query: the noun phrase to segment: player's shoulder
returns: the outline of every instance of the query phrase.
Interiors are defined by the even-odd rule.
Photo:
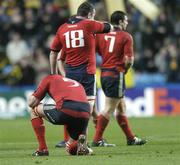
[[[129,40],[133,40],[133,37],[132,36],[129,32],[125,31],[119,31],[118,34],[119,35],[122,37],[123,37]]]
[[[131,36],[131,34],[130,33],[126,31],[120,30],[121,31],[117,31],[116,30],[117,34],[125,36]]]
[[[131,37],[132,39],[132,35],[128,32],[126,31],[122,31],[122,34],[123,32],[124,36]]]

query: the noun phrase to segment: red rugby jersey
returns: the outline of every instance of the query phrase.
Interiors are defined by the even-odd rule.
[[[94,34],[103,32],[104,28],[104,23],[99,22],[94,20],[84,19],[79,19],[74,17],[69,21],[61,26],[58,30],[51,46],[51,50],[56,51],[60,51],[58,50],[63,49],[66,54],[66,64],[68,64],[72,66],[78,66],[82,64],[86,64],[87,62],[87,73],[91,74],[95,74],[96,70],[95,46],[95,39]]]
[[[56,103],[56,107],[59,109],[60,109],[62,105],[64,100],[69,100],[81,102],[88,103],[86,94],[81,84],[73,80],[63,77],[59,75],[48,75],[41,81],[37,89],[33,94],[36,97],[41,100],[44,98],[47,93],[51,96]]]
[[[133,41],[132,37],[128,32],[122,31],[115,31],[105,34],[97,34],[96,37],[96,47],[97,51],[102,57],[102,63],[101,67],[104,68],[114,68],[118,71],[125,71],[124,56],[130,56],[128,57],[134,56],[133,49]]]

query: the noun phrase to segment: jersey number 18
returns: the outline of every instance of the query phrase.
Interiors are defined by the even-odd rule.
[[[67,48],[72,48],[70,47],[75,48],[80,47],[84,47],[85,43],[84,45],[84,37],[83,30],[72,30],[74,31],[69,31],[65,33],[64,33],[66,45]]]

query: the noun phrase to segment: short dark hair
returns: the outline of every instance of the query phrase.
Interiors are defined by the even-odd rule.
[[[119,21],[122,20],[123,21],[126,15],[126,13],[122,11],[116,11],[114,12],[113,12],[110,19],[111,23],[111,24],[118,25],[119,25]]]
[[[85,2],[81,4],[78,8],[77,13],[77,15],[82,16],[88,16],[88,15],[90,11],[92,13],[95,8],[94,7],[91,3],[85,1]]]

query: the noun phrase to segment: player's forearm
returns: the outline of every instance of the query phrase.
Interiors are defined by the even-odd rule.
[[[51,74],[56,74],[57,73],[56,66],[56,62],[58,53],[56,52],[51,51],[50,54],[49,61],[50,59],[50,68]]]
[[[126,73],[133,65],[134,63],[134,57],[132,56],[133,57],[125,56],[124,60],[125,66]]]
[[[57,66],[58,70],[63,77],[65,77],[65,75],[64,62],[62,60],[58,60],[57,62]]]

